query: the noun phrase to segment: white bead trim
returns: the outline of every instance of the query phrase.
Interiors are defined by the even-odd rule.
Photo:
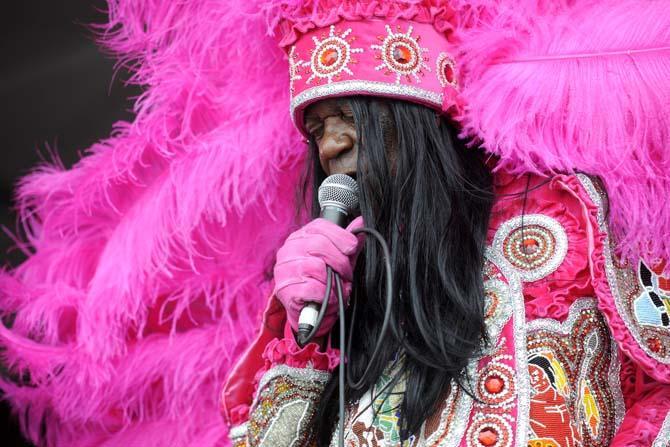
[[[302,129],[302,123],[295,123],[295,111],[299,108],[320,99],[329,97],[361,94],[411,98],[418,101],[437,108],[441,108],[443,96],[442,94],[427,90],[418,87],[375,81],[347,80],[314,87],[303,91],[293,98],[290,105],[290,110],[291,118],[298,127]]]

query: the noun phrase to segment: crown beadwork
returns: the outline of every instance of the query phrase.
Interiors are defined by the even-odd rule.
[[[286,48],[289,58],[291,105],[291,114],[295,124],[304,133],[302,126],[303,111],[311,103],[329,97],[356,95],[370,95],[396,98],[419,103],[442,111],[456,103],[458,84],[456,63],[450,52],[451,45],[444,33],[439,31],[430,23],[396,20],[392,23],[376,20],[347,21],[343,20],[325,27],[315,28],[300,35]]]

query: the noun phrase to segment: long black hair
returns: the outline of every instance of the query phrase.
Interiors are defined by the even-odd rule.
[[[363,97],[343,98],[351,105],[359,142],[357,179],[360,190],[361,212],[366,226],[379,230],[390,246],[394,282],[391,333],[387,335],[381,355],[373,365],[365,388],[357,390],[346,386],[345,392],[349,403],[359,400],[367,389],[372,389],[381,374],[398,355],[402,356],[401,369],[396,378],[403,377],[405,390],[400,410],[400,427],[402,440],[418,432],[423,422],[434,413],[449,391],[452,380],[465,389],[469,388],[465,372],[468,362],[479,353],[486,340],[482,275],[486,236],[493,199],[491,175],[479,150],[466,147],[456,136],[455,126],[427,107],[402,101]],[[385,311],[384,271],[381,248],[369,237],[357,262],[352,298],[357,303],[356,319],[347,329],[354,332],[354,341],[347,364],[354,378],[360,378],[366,368],[379,335]],[[337,370],[325,389],[317,409],[315,431],[319,446],[329,445],[337,418]],[[305,177],[313,189],[312,215],[319,216],[316,190],[326,176],[319,163],[317,145],[310,140],[310,155]]]

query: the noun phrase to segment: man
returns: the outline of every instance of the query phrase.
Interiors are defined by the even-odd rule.
[[[333,438],[333,414],[302,418],[334,402],[330,371],[336,366],[335,352],[315,343],[297,350],[282,304],[318,296],[283,293],[271,279],[277,251],[294,229],[292,201],[300,184],[298,168],[309,152],[297,137],[310,138],[305,115],[329,99],[355,95],[375,100],[349,99],[358,138],[376,129],[357,149],[356,176],[362,187],[364,225],[382,229],[396,255],[397,309],[385,359],[393,362],[357,392],[348,392],[347,441],[360,444],[399,440],[426,445],[553,445],[575,431],[572,442],[619,445],[663,444],[667,432],[668,334],[662,317],[662,267],[654,262],[670,255],[668,209],[658,205],[668,188],[667,118],[668,14],[665,2],[476,2],[227,2],[199,0],[150,5],[119,1],[111,6],[106,42],[137,70],[136,80],[148,86],[137,107],[138,116],[72,170],[44,169],[23,182],[19,201],[35,254],[19,270],[2,278],[3,309],[15,317],[13,327],[0,333],[11,363],[30,372],[26,386],[2,385],[8,397],[26,417],[26,431],[33,440],[58,445],[216,445],[227,429],[213,414],[224,375],[230,376],[223,399],[236,441],[277,445],[316,437]],[[365,343],[374,343],[381,306],[375,304],[377,246],[368,240],[352,274],[351,308],[362,306],[354,322],[353,367],[364,367]],[[547,358],[558,390],[568,396],[562,432],[549,437],[541,408],[560,407],[529,374],[538,372],[532,358]],[[407,184],[423,195],[411,194],[393,181],[411,173],[417,147],[431,145],[420,175]],[[490,157],[467,151],[452,135],[453,127],[480,142]],[[458,166],[494,169],[492,198],[486,176],[456,175]],[[433,220],[393,214],[415,207],[442,212]],[[442,235],[455,246],[472,244],[462,259],[441,251]],[[315,111],[322,124],[344,129],[350,117],[330,117]],[[464,225],[450,225],[446,216],[480,216]],[[280,39],[283,55],[267,35],[267,22]],[[395,369],[414,366],[423,373],[398,376]],[[337,227],[333,237],[354,243],[350,233]],[[259,327],[255,314],[267,302],[265,324]],[[305,424],[274,424],[280,415]],[[429,291],[455,283],[443,297]],[[489,201],[494,200],[488,225],[482,226]],[[446,336],[451,330],[469,335],[458,340]],[[441,203],[447,193],[467,199]],[[258,339],[240,356],[253,332]],[[407,394],[424,388],[432,392],[416,397]],[[642,259],[654,275],[642,274]],[[440,279],[424,283],[423,272]],[[573,171],[599,176],[601,183]],[[429,384],[411,383],[428,375]]]
[[[390,334],[380,333],[385,308],[382,257],[374,242],[368,240],[357,264],[361,244],[349,231],[363,224],[359,219],[345,230],[318,218],[292,234],[278,251],[274,272],[274,288],[260,335],[232,372],[223,393],[224,414],[232,425],[231,436],[236,445],[419,445],[511,446],[646,445],[666,439],[662,427],[667,411],[667,369],[657,341],[631,348],[628,341],[652,336],[629,306],[645,285],[615,277],[636,278],[636,274],[613,257],[607,225],[607,196],[600,181],[582,174],[521,175],[510,159],[487,158],[458,140],[454,124],[439,112],[460,113],[451,44],[437,32],[445,23],[419,14],[409,21],[390,12],[350,19],[346,12],[336,20],[314,18],[312,9],[296,7],[283,15],[284,45],[291,62],[292,119],[309,141],[311,161],[306,177],[316,188],[329,173],[354,174],[360,186],[362,221],[388,239],[395,281]],[[365,376],[363,388],[345,385],[347,410],[343,422],[337,416],[336,350],[323,339],[301,349],[295,342],[299,311],[308,303],[323,300],[328,264],[343,277],[345,294],[352,290],[356,311],[341,315],[353,337],[346,365],[355,379]],[[653,426],[641,440],[636,432],[640,411],[654,411]],[[319,335],[328,334],[338,316],[333,296]],[[626,387],[633,376],[648,384],[644,389]],[[384,338],[380,357],[372,356],[380,336]],[[431,100],[431,87],[442,94],[441,101]],[[337,425],[344,424],[344,440],[338,440]],[[646,368],[647,356],[655,358],[654,368]],[[620,321],[632,317],[625,330]]]

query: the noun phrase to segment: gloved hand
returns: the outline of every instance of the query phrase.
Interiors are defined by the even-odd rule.
[[[363,227],[363,217],[357,217],[344,229],[324,219],[316,219],[290,235],[277,253],[277,260],[274,268],[275,294],[287,310],[287,319],[292,329],[297,332],[299,315],[306,303],[312,302],[321,305],[325,294],[327,277],[326,265],[331,266],[335,272],[339,273],[343,287],[343,296],[346,306],[351,290],[351,285],[356,258],[362,248],[363,237],[352,235],[354,229]],[[333,280],[328,309],[316,336],[321,336],[328,333],[338,317],[338,307],[335,282]]]

